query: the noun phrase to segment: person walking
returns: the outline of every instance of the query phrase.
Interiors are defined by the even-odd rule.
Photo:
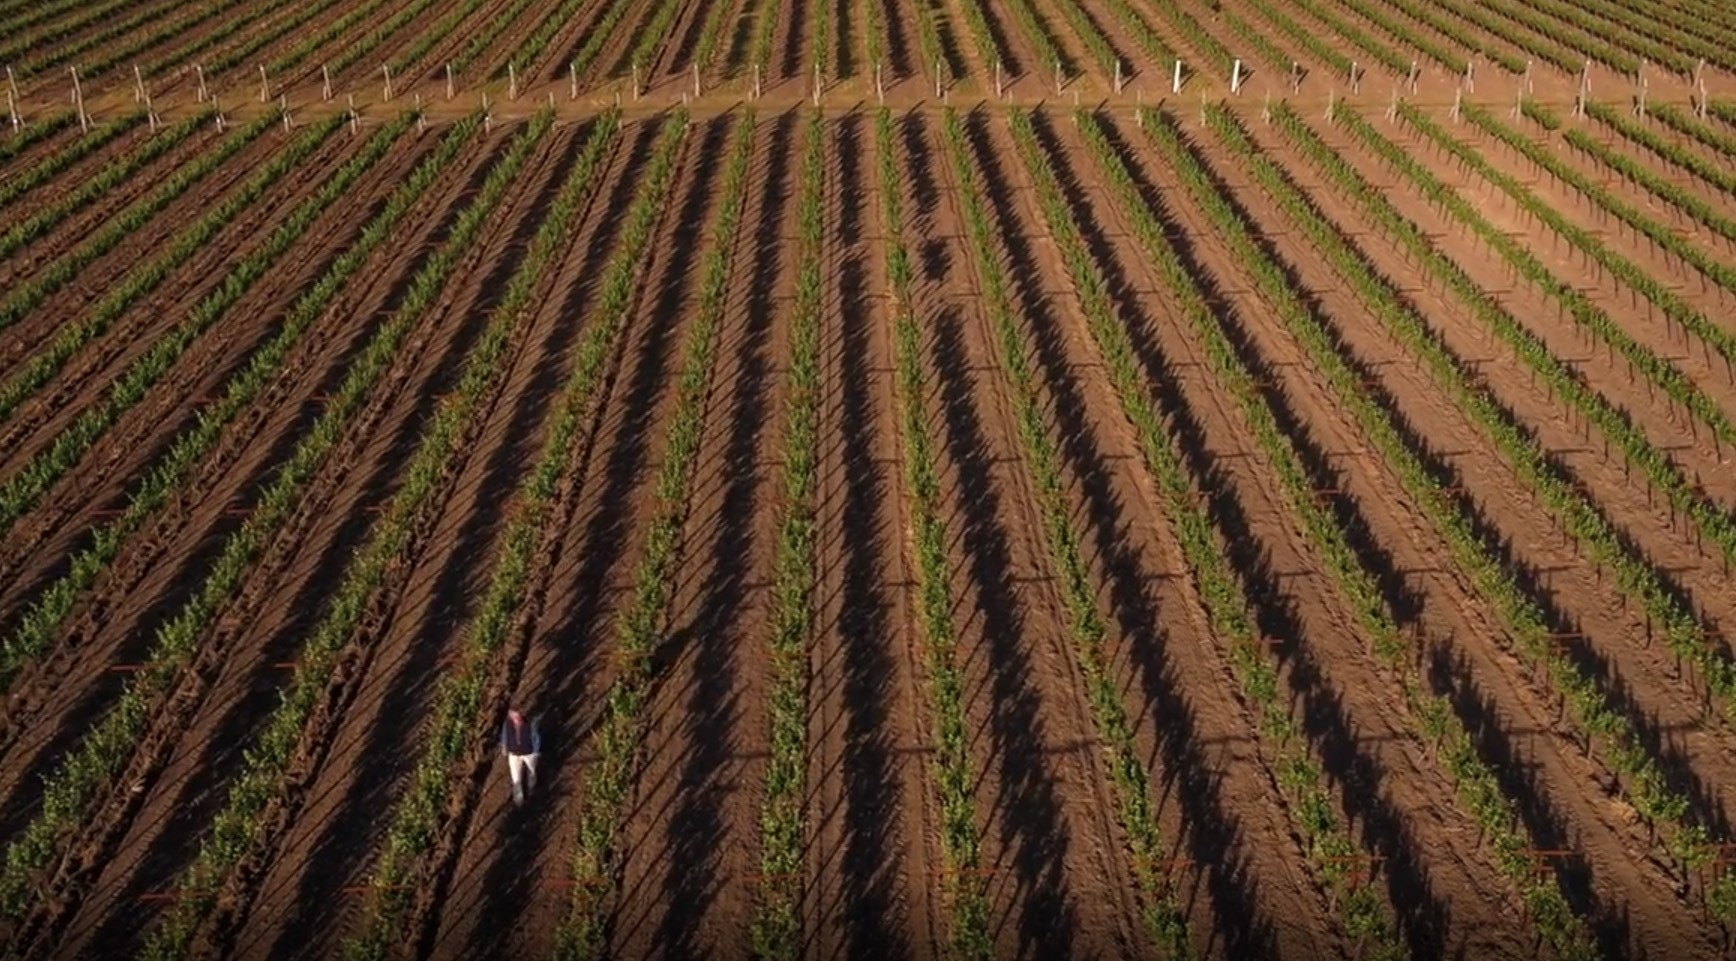
[[[535,721],[527,718],[517,709],[509,709],[500,733],[501,752],[507,757],[514,804],[522,805],[526,792],[535,788],[536,764],[540,754],[540,733]]]

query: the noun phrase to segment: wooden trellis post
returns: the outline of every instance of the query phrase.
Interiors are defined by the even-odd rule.
[[[1172,94],[1179,94],[1182,79],[1183,61],[1178,58],[1174,64],[1172,83]]]
[[[293,129],[293,124],[287,103],[287,99],[286,94],[280,94],[280,113],[285,131],[289,131]]]
[[[81,132],[88,132],[88,120],[82,95],[82,90],[75,67],[70,68],[72,83],[72,98],[77,110]]]
[[[142,77],[142,73],[139,66],[136,63],[133,70],[135,79],[134,97],[135,103],[141,103],[144,98],[144,93]]]
[[[197,81],[197,100],[201,103],[205,102],[209,96],[201,64],[195,64],[195,70]]]
[[[515,66],[510,60],[508,64],[509,82],[509,100],[516,100],[518,96],[518,87]]]
[[[321,68],[322,78],[322,101],[330,101],[332,97],[331,79],[329,72],[329,65],[323,63]]]
[[[270,87],[266,67],[262,64],[258,67],[261,79],[260,102],[265,103],[269,102],[269,93]]]
[[[1234,60],[1232,69],[1231,84],[1231,94],[1239,94],[1242,80],[1242,62],[1239,58]]]
[[[383,63],[382,68],[384,83],[384,101],[390,101],[393,96],[393,91],[389,64]]]

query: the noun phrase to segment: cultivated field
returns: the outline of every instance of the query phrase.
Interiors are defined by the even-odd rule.
[[[0,137],[0,927],[6,958],[1187,958],[1712,958],[1736,951],[1736,589],[1736,10],[1717,0],[322,0],[0,0],[10,124]],[[515,808],[494,736],[508,706],[541,718],[539,786]]]

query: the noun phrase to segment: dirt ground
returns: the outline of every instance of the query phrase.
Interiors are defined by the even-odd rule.
[[[1378,318],[1350,275],[1202,119],[1203,104],[1230,105],[1255,145],[1451,354],[1728,665],[1736,605],[1720,543],[1736,514],[1736,194],[1611,126],[1571,116],[1575,128],[1688,197],[1698,215],[1511,110],[1520,92],[1569,115],[1581,78],[1532,50],[1640,46],[1638,28],[1552,36],[1510,15],[1474,24],[1440,5],[1479,47],[1538,58],[1529,77],[1404,12],[1410,3],[1052,0],[626,0],[202,5],[183,31],[114,33],[102,17],[44,16],[0,0],[23,130],[0,133],[0,187],[36,177],[0,216],[0,834],[21,860],[27,832],[50,830],[51,853],[0,883],[19,895],[0,915],[6,958],[107,958],[136,953],[166,917],[197,903],[186,954],[249,961],[334,958],[369,924],[384,895],[372,876],[435,731],[449,678],[480,677],[468,738],[394,916],[389,958],[545,957],[574,905],[604,721],[670,450],[709,257],[729,255],[687,494],[631,745],[602,910],[602,952],[613,958],[753,956],[769,879],[762,862],[807,116],[824,115],[815,569],[802,750],[803,870],[792,885],[804,960],[944,956],[959,931],[943,840],[940,723],[922,602],[926,561],[951,599],[987,937],[994,958],[1160,958],[1146,874],[1163,879],[1204,958],[1359,957],[1307,824],[1317,814],[1288,785],[1294,755],[1317,770],[1366,885],[1408,956],[1432,959],[1545,957],[1525,902],[1531,885],[1557,889],[1601,957],[1724,957],[1726,934],[1701,899],[1725,864],[1685,869],[1638,810],[1603,738],[1587,738],[1516,628],[1374,444],[1256,273],[1270,267],[1331,336],[1684,808],[1682,820],[1728,842],[1736,731],[1703,671],[1673,655],[1634,592],[1537,495],[1537,481]],[[355,563],[407,490],[431,424],[460,391],[482,384],[457,441],[338,646],[244,855],[203,901],[185,885]],[[1242,680],[1059,239],[1062,216],[1084,239],[1146,392],[1274,670],[1296,740],[1280,743]],[[1513,811],[1532,871],[1512,872],[1449,769],[1242,405],[1266,408],[1405,637],[1423,686],[1445,698]],[[1689,483],[1698,522],[1491,331],[1485,313],[1430,274],[1264,114],[1277,99]],[[625,310],[555,480],[497,651],[471,648],[529,479],[553,434],[569,378],[610,304]],[[421,193],[258,386],[225,414],[219,402],[463,116],[489,117]],[[1400,95],[1703,320],[1708,336],[1623,279],[1424,134],[1384,116]],[[83,107],[98,125],[138,111],[133,58],[163,124],[197,115],[203,81],[224,122],[208,122],[101,190],[85,188],[165,135],[144,123],[82,150],[78,122],[32,134],[72,105],[65,63],[95,63],[82,80]],[[1455,97],[1483,107],[1718,267],[1703,271],[1454,115]],[[1551,286],[1525,281],[1492,245],[1326,115],[1355,110],[1551,273]],[[1093,697],[1096,663],[1126,714],[1162,850],[1157,864],[1136,863],[1122,785]],[[1640,117],[1635,79],[1600,59],[1589,70],[1592,94],[1706,167],[1736,167],[1736,127],[1714,117],[1701,138]],[[1099,662],[1078,637],[1031,430],[1052,439],[1064,527],[1105,628]],[[232,196],[312,121],[352,116],[203,244],[177,253],[184,231]],[[303,473],[287,509],[269,514],[262,494],[335,408],[334,398],[365,369],[367,344],[402,322],[401,338]],[[1193,290],[1174,290],[1073,117],[1093,109]],[[59,821],[43,801],[122,703],[138,712],[126,750]],[[621,108],[563,241],[544,261],[531,248],[598,119]],[[521,808],[492,739],[510,705],[540,718],[539,784]],[[1569,294],[1705,399],[1698,411],[1666,397],[1561,305]],[[556,121],[530,149],[472,238],[447,244],[539,106]],[[929,438],[945,554],[925,559],[916,543],[911,456]],[[422,110],[343,198],[302,210],[400,110]],[[1694,0],[1666,0],[1690,25],[1653,31],[1686,47],[1736,36],[1736,18]],[[634,221],[669,111],[691,120],[664,198]],[[1215,201],[1187,186],[1136,111],[1156,107],[1208,174]],[[1031,110],[1039,149],[1063,186],[1060,209],[1043,204],[1008,117]],[[281,106],[291,121],[265,130],[204,176],[174,179],[240,126]],[[513,284],[531,285],[493,369],[467,373]],[[1250,401],[1225,379],[1197,324],[1214,324],[1261,381]],[[728,156],[749,145],[740,225],[717,237]],[[1688,108],[1691,76],[1647,66],[1646,95]],[[1228,203],[1262,251],[1247,261],[1220,231],[1208,203]],[[605,290],[608,268],[634,229],[649,231],[624,290]],[[171,493],[147,511],[128,503],[185,448]],[[1002,271],[1019,358],[1011,357],[989,287]],[[184,322],[232,284],[240,294],[195,337]],[[914,361],[925,422],[909,421],[900,364]],[[992,248],[974,243],[970,183],[982,188]],[[57,341],[138,284],[88,340]],[[1035,419],[1023,420],[1014,372],[1027,365],[1036,385]],[[964,122],[965,179],[943,125],[954,109]],[[894,245],[914,268],[903,304],[891,276]],[[197,616],[188,653],[168,648],[169,625]],[[1736,96],[1736,74],[1709,63],[1711,96]],[[1472,58],[1473,86],[1423,48]],[[900,305],[920,336],[905,358],[894,327]],[[1354,84],[1303,33],[1366,71]],[[877,110],[893,119],[893,154],[882,167]],[[1419,62],[1416,89],[1374,54]],[[896,192],[905,223],[894,235],[881,198]],[[1047,31],[1071,76],[1044,64]],[[1219,61],[1244,57],[1238,93]]]

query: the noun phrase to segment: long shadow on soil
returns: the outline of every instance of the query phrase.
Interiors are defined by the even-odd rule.
[[[872,440],[875,405],[867,361],[870,349],[866,326],[874,321],[868,307],[865,272],[856,260],[843,265],[839,286],[844,311],[843,356],[857,360],[845,363],[842,390],[842,417],[847,485],[844,507],[842,598],[837,629],[841,641],[846,719],[842,773],[847,787],[839,907],[845,907],[843,956],[858,959],[907,956],[909,948],[894,885],[904,869],[895,834],[901,819],[889,727],[894,722],[888,706],[895,666],[885,644],[893,628],[889,621],[890,604],[881,585],[892,559],[888,555],[882,506],[887,487],[884,468],[874,462]]]
[[[693,748],[686,760],[675,814],[665,810],[656,822],[670,824],[670,843],[664,855],[673,875],[665,898],[646,897],[637,886],[624,891],[619,899],[614,924],[625,932],[637,928],[657,903],[669,906],[664,928],[655,934],[656,948],[672,957],[704,957],[707,947],[696,939],[702,932],[701,922],[717,888],[709,872],[684,873],[721,847],[722,819],[717,813],[725,790],[714,773],[726,762],[730,752],[729,721],[735,714],[733,639],[708,627],[675,632],[653,651],[650,683],[645,704],[659,704],[659,694],[682,651],[692,645],[697,683],[687,692],[692,715],[698,719],[686,725]],[[709,202],[715,199],[715,166],[708,160],[703,178],[679,215],[680,231],[691,240],[687,255],[669,265],[673,277],[698,276],[699,240],[711,238],[704,229]],[[654,310],[674,324],[683,311],[687,284],[676,282],[666,285]],[[710,127],[704,149],[707,157],[722,161],[732,125],[720,119]],[[739,610],[740,595],[725,598],[725,610]],[[722,581],[729,564],[721,559],[716,566],[717,580]],[[662,717],[648,719],[646,730],[660,727]],[[649,756],[640,762],[645,769],[656,763]]]
[[[581,325],[560,322],[542,348],[503,433],[509,439],[490,453],[476,494],[457,509],[463,517],[450,561],[428,576],[430,597],[453,600],[430,603],[416,624],[403,628],[408,636],[423,639],[410,646],[396,671],[351,694],[353,703],[389,696],[395,708],[382,713],[357,749],[357,757],[391,757],[394,746],[412,743],[425,717],[424,703],[438,677],[437,664],[452,636],[470,619],[486,568],[477,566],[477,558],[493,556],[490,547],[518,478],[528,467],[542,419],[553,410],[565,375],[564,362]],[[291,917],[271,951],[272,958],[320,940],[341,908],[336,890],[354,876],[372,850],[370,842],[383,821],[403,770],[382,767],[337,804],[299,879]],[[591,238],[579,276],[594,276],[619,224],[619,211],[610,207]],[[574,131],[553,182],[557,188],[575,161],[589,131]],[[400,595],[420,592],[421,585],[411,582]],[[408,769],[415,757],[401,756],[398,768]],[[321,797],[308,799],[307,806],[318,806]]]
[[[116,662],[141,662],[153,647],[158,630],[171,620],[199,589],[228,536],[245,518],[225,517],[202,538],[198,546],[176,554],[176,571],[168,584],[133,613],[123,606],[115,613],[93,606],[69,633],[69,646],[81,646],[77,639],[124,625],[124,638],[111,654]],[[83,734],[91,718],[105,713],[120,692],[125,677],[108,673],[81,693],[78,705],[68,713],[48,748],[31,760],[33,768],[23,780],[33,787],[10,798],[0,823],[12,831],[37,800],[36,783]],[[359,522],[340,526],[331,545],[312,560],[314,588],[306,593],[315,598],[324,598],[367,531],[366,516]],[[409,452],[416,435],[408,433],[387,453],[367,483],[367,490],[349,507],[359,511],[362,506],[379,500]],[[460,359],[480,334],[485,317],[476,310],[454,329],[451,347],[437,362],[432,378],[440,383],[450,378]],[[289,605],[296,614],[274,637],[281,642],[301,637],[321,605]],[[417,394],[416,410],[405,423],[416,426],[424,422],[439,387]],[[494,272],[502,275],[518,262],[509,252]],[[520,223],[517,233],[527,232]]]
[[[912,69],[908,35],[910,25],[890,0],[867,0],[881,5],[881,20],[886,38],[885,56],[889,59],[884,71],[884,78],[888,80],[909,75]],[[872,70],[875,64],[866,64],[865,69]]]
[[[10,636],[27,609],[23,603],[69,572],[75,557],[92,546],[103,523],[97,522],[67,533],[64,528],[93,511],[120,513],[127,509],[139,474],[166,457],[183,436],[195,428],[207,406],[184,403],[151,425],[149,437],[119,436],[125,431],[112,431],[105,446],[122,446],[141,468],[131,477],[114,477],[92,484],[88,478],[80,478],[81,491],[55,490],[53,500],[43,499],[44,508],[59,515],[41,535],[57,545],[45,558],[42,551],[25,552],[14,558],[0,558],[0,579],[6,599],[0,603],[0,636]],[[386,204],[394,181],[387,180],[359,188],[378,193],[361,208],[327,211],[319,225],[335,227],[342,236],[323,238],[319,257],[294,266],[291,274],[307,284],[324,275]],[[226,353],[228,362],[200,373],[201,393],[220,393],[261,347],[277,335],[276,327],[261,326],[241,332]],[[261,477],[278,466],[280,456],[275,450],[253,469]],[[391,160],[385,160],[375,173],[389,179]],[[104,446],[99,446],[86,460],[104,457]],[[40,564],[19,573],[17,566],[26,561]],[[411,163],[418,165],[432,149],[416,156]],[[259,287],[252,295],[274,296]],[[289,435],[298,441],[301,435],[299,427]]]
[[[1055,782],[1044,761],[1048,737],[1041,716],[1040,696],[1030,680],[1034,666],[1025,642],[1023,604],[1016,595],[1011,549],[1000,519],[1013,515],[990,471],[995,461],[976,405],[993,397],[989,385],[980,387],[965,342],[966,312],[950,302],[933,317],[932,370],[946,375],[937,377],[947,453],[957,477],[958,538],[976,588],[990,697],[988,719],[994,762],[1000,768],[1001,791],[994,806],[999,809],[1000,841],[1011,859],[1017,891],[1008,910],[1019,912],[1018,938],[1021,957],[1056,957],[1071,953],[1078,934],[1078,921],[1063,866],[1071,839],[1062,818]],[[906,136],[908,169],[916,195],[939,195],[935,163],[918,114],[907,114],[904,123],[917,126],[918,136]],[[968,626],[961,625],[961,636],[972,636]]]
[[[1227,555],[1239,572],[1264,636],[1270,639],[1293,696],[1302,702],[1304,729],[1331,781],[1341,785],[1340,798],[1351,824],[1359,825],[1364,847],[1383,856],[1382,873],[1413,953],[1427,957],[1440,957],[1450,916],[1445,903],[1433,892],[1426,867],[1418,861],[1418,845],[1403,815],[1380,790],[1386,774],[1379,760],[1359,749],[1359,736],[1337,690],[1333,689],[1306,645],[1296,603],[1236,497],[1233,482],[1211,488],[1211,509],[1227,548]],[[1169,205],[1146,178],[1119,130],[1106,122],[1110,142],[1133,175],[1134,182],[1209,309],[1235,342],[1241,327],[1233,305],[1220,290]],[[1184,440],[1184,454],[1194,474],[1217,459],[1202,437]],[[1154,381],[1166,374],[1163,363],[1151,367],[1157,338],[1135,336],[1135,344]],[[1084,233],[1103,263],[1109,244],[1087,217]],[[1057,172],[1076,209],[1083,194],[1069,170]],[[1127,289],[1126,279],[1105,271],[1112,289]],[[1305,436],[1292,432],[1291,439],[1300,452],[1311,447]],[[1295,422],[1287,411],[1279,420]]]
[[[741,653],[754,647],[742,616],[750,606],[751,578],[769,575],[752,560],[766,551],[756,538],[756,520],[771,475],[763,470],[762,436],[772,416],[775,387],[772,334],[783,249],[781,233],[790,196],[789,183],[797,114],[781,114],[772,126],[759,220],[753,240],[753,264],[744,325],[734,350],[735,384],[714,399],[713,419],[728,418],[729,431],[718,461],[700,468],[700,476],[718,478],[717,527],[690,622],[675,631],[654,651],[654,677],[664,678],[689,647],[694,658],[695,683],[688,692],[682,724],[687,752],[679,761],[678,791],[664,825],[665,867],[661,890],[662,914],[652,949],[671,957],[726,956],[732,945],[718,945],[719,933],[701,928],[719,886],[720,857],[731,825],[723,810],[733,792],[729,784],[732,753],[739,748]],[[627,891],[621,900],[620,914],[640,919],[653,912],[649,893]]]
[[[948,454],[957,471],[959,524],[956,530],[980,596],[978,611],[989,676],[989,731],[1003,786],[997,799],[1002,846],[1010,853],[1016,892],[1008,909],[1018,913],[1018,935],[1021,957],[1056,957],[1071,954],[1079,924],[1063,868],[1069,840],[1054,782],[1044,763],[1046,738],[1037,691],[1029,681],[1034,667],[1024,644],[1022,605],[1015,595],[1010,548],[1000,527],[1001,495],[989,472],[996,457],[991,453],[975,408],[977,390],[963,341],[965,319],[960,308],[950,304],[935,315],[934,369],[957,373],[939,379]]]
[[[579,601],[539,635],[548,638],[612,637],[611,632],[597,630],[609,579],[631,536],[631,512],[625,509],[649,472],[647,462],[659,400],[671,378],[670,361],[689,270],[682,270],[662,289],[662,298],[653,302],[641,344],[619,400],[623,410],[603,472],[595,510],[586,529],[584,559],[573,579]],[[510,811],[496,855],[485,870],[480,890],[480,921],[465,952],[467,956],[495,956],[502,950],[535,880],[522,870],[548,842],[550,832],[567,812],[533,805],[524,811]],[[555,645],[573,656],[566,664],[557,656],[539,690],[530,693],[529,709],[544,719],[545,742],[564,747],[544,754],[538,773],[538,783],[553,784],[575,763],[586,736],[572,706],[582,704],[593,679],[594,644]],[[681,211],[665,212],[657,236],[662,236],[677,216],[702,209],[723,159],[719,129],[726,133],[730,123],[725,115],[711,121],[704,151],[689,146],[699,159]],[[668,255],[671,268],[691,267],[704,232],[677,229]],[[649,286],[659,267],[639,276],[640,298],[651,296]],[[624,355],[635,336],[630,324],[617,350]],[[610,209],[624,211],[629,204],[623,196]],[[629,365],[623,355],[621,375],[629,374]],[[656,124],[647,124],[647,135],[655,137]]]
[[[781,79],[803,79],[801,72],[805,64],[813,55],[804,42],[809,11],[813,0],[787,0],[790,12],[785,20],[785,35],[783,41],[783,54],[780,72]],[[763,0],[776,10],[781,0]]]
[[[1580,625],[1561,608],[1543,570],[1524,558],[1511,537],[1502,532],[1499,522],[1462,493],[1457,499],[1479,541],[1498,557],[1501,567],[1515,580],[1525,598],[1538,609],[1548,630],[1565,638],[1558,649],[1573,662],[1577,671],[1602,681],[1612,706],[1633,724],[1673,789],[1683,791],[1697,820],[1719,835],[1727,834],[1731,827],[1723,812],[1723,792],[1694,772],[1683,748],[1635,699],[1611,664],[1584,638]],[[1371,390],[1370,397],[1385,410],[1406,445],[1424,462],[1436,484],[1443,490],[1461,489],[1463,480],[1447,460],[1427,442],[1424,425],[1414,424],[1385,389]],[[1392,282],[1337,224],[1315,206],[1314,211],[1334,226],[1340,240],[1355,252],[1365,266],[1383,278],[1390,292],[1418,317],[1427,316],[1401,286]],[[1532,831],[1558,836],[1563,828],[1552,820],[1551,807],[1541,794],[1517,796]],[[1491,394],[1486,397],[1501,419],[1523,427],[1523,420]],[[1571,484],[1578,478],[1560,458],[1548,457],[1548,467],[1562,480]],[[1432,681],[1438,694],[1449,694],[1456,688],[1449,678],[1438,675]],[[1482,722],[1478,715],[1462,715],[1468,728],[1475,731]],[[1358,366],[1358,373],[1373,383],[1374,371]],[[1293,188],[1297,186],[1288,173],[1280,173]],[[1468,369],[1464,361],[1453,354],[1461,368]]]
[[[128,885],[127,894],[159,889],[170,881],[195,851],[185,844],[185,838],[198,835],[227,798],[223,788],[238,771],[244,747],[252,741],[275,706],[288,675],[270,664],[295,658],[300,644],[312,627],[313,618],[325,615],[325,602],[344,575],[351,553],[349,546],[358,545],[367,532],[368,524],[349,524],[323,556],[295,599],[282,609],[293,613],[285,627],[272,633],[244,695],[217,721],[215,731],[192,770],[194,774],[179,787],[176,802],[164,813],[169,820]],[[529,240],[558,192],[559,178],[545,175],[529,196],[530,201],[511,232],[507,248],[481,289],[500,289],[527,254]],[[120,912],[110,917],[100,933],[100,943],[119,943],[137,935],[146,917],[139,912]],[[377,484],[395,475],[400,466],[389,458],[375,478]],[[487,318],[487,311],[480,304],[468,312],[479,328]],[[571,163],[576,156],[570,147],[557,166]],[[402,723],[412,722],[415,711],[397,712]],[[125,832],[118,832],[105,839],[110,844],[119,841]],[[418,649],[432,655],[438,647],[419,644]],[[446,358],[456,367],[459,355],[449,354]],[[561,152],[552,146],[545,148],[549,156]]]
[[[1454,650],[1450,640],[1430,645],[1426,665],[1432,686],[1451,701],[1456,713],[1461,717],[1479,756],[1493,769],[1505,794],[1518,800],[1521,815],[1536,847],[1544,849],[1571,849],[1576,847],[1569,816],[1550,800],[1547,779],[1540,764],[1530,761],[1518,742],[1519,735],[1508,733],[1494,698],[1483,693],[1469,658]],[[1550,864],[1569,904],[1579,916],[1587,919],[1606,957],[1626,957],[1630,932],[1626,917],[1619,904],[1599,895],[1594,867],[1583,858],[1555,859]]]
[[[669,55],[670,59],[667,70],[675,75],[691,74],[693,60],[709,14],[710,4],[701,4],[696,2],[695,6],[703,7],[698,9],[689,17],[686,29],[682,31]],[[728,2],[728,0],[712,0],[712,2]]]
[[[1259,917],[1250,853],[1242,849],[1239,819],[1225,810],[1219,796],[1221,774],[1210,770],[1191,736],[1196,723],[1167,655],[1169,634],[1157,626],[1165,621],[1149,586],[1153,580],[1142,552],[1131,540],[1132,521],[1110,480],[1110,467],[1103,462],[1085,402],[1077,389],[1059,324],[1040,290],[1033,289],[1027,278],[1045,276],[1021,228],[1011,198],[1025,190],[1007,180],[979,117],[973,117],[967,127],[1009,260],[1019,311],[1027,319],[1060,434],[1063,457],[1080,482],[1093,535],[1105,569],[1114,614],[1125,638],[1120,642],[1135,665],[1145,696],[1144,710],[1164,719],[1158,728],[1168,781],[1187,785],[1181,797],[1192,860],[1205,869],[1226,951],[1237,957],[1269,957],[1276,948],[1274,919]],[[1151,322],[1138,307],[1121,300],[1116,310],[1131,329],[1149,330]],[[1197,436],[1198,429],[1182,398],[1175,396],[1174,421]],[[1123,290],[1119,269],[1104,250],[1097,253],[1111,276],[1112,289]],[[1051,142],[1048,149],[1062,177],[1069,176]],[[1074,216],[1083,214],[1077,197],[1072,197]],[[1048,141],[1046,127],[1039,125],[1039,136]]]
[[[839,274],[842,333],[841,425],[844,476],[842,596],[836,629],[840,639],[845,720],[845,745],[841,763],[847,809],[841,866],[842,887],[835,915],[844,921],[843,957],[862,960],[908,956],[910,949],[894,884],[904,871],[897,843],[901,814],[889,728],[894,722],[889,706],[895,666],[886,642],[893,634],[885,577],[897,564],[888,551],[884,505],[888,492],[886,468],[875,461],[874,438],[877,409],[871,365],[872,351],[868,325],[879,322],[870,307],[866,271],[858,259],[844,262]],[[859,126],[846,126],[839,152],[843,164],[842,201],[845,210],[865,203],[860,172]]]

